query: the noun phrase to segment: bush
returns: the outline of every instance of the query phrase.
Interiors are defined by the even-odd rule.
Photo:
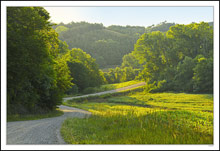
[[[71,88],[66,91],[66,94],[70,95],[77,94],[78,93],[78,89],[77,85],[73,85]]]
[[[83,94],[88,94],[97,92],[97,88],[91,87],[89,87],[83,90]]]

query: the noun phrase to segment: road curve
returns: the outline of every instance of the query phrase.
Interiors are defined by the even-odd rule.
[[[48,118],[38,120],[22,121],[11,122],[7,122],[7,144],[66,144],[62,138],[60,134],[60,130],[62,122],[68,117],[76,117],[81,118],[90,116],[92,114],[89,112],[84,110],[66,106],[62,105],[58,106],[64,113],[64,115],[58,117]],[[146,84],[144,81],[140,83],[129,86],[113,90],[107,91],[91,94],[80,96],[74,97],[64,98],[64,101],[74,99],[72,98],[77,98],[91,96],[105,94],[118,92],[138,87]]]
[[[58,117],[48,118],[38,120],[22,121],[11,122],[7,122],[7,144],[66,144],[62,138],[60,134],[60,130],[62,122],[68,117],[77,117],[82,118],[88,116],[92,115],[91,114],[90,112],[75,108],[61,105],[58,107],[65,112],[64,113],[63,115]]]
[[[80,98],[84,97],[93,96],[105,94],[108,94],[122,91],[135,88],[145,85],[147,84],[145,82],[141,82],[139,83],[125,87],[112,90],[100,92],[91,94],[84,95],[80,96],[70,97],[63,98],[63,100],[64,102],[68,100],[70,100],[76,98]]]

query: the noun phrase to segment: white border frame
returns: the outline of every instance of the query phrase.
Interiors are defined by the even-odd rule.
[[[2,22],[1,31],[1,95],[1,145],[2,149],[7,150],[35,150],[33,149],[44,150],[46,149],[51,150],[100,150],[109,149],[116,150],[114,149],[129,150],[181,150],[219,150],[219,88],[219,1],[157,1],[1,1],[1,24]],[[6,80],[7,82],[6,75],[6,6],[49,6],[53,7],[58,6],[63,7],[68,6],[143,6],[196,6],[214,6],[214,82],[214,131],[214,145],[38,145],[35,147],[32,145],[6,145]]]

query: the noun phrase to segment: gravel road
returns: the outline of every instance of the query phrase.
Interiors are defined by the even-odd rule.
[[[60,134],[60,130],[62,122],[68,117],[77,117],[82,118],[88,116],[92,115],[91,114],[90,112],[75,108],[61,105],[60,109],[64,111],[64,115],[58,117],[48,118],[38,120],[22,121],[11,122],[7,122],[7,144],[65,144]]]
[[[73,97],[69,97],[63,98],[64,102],[68,100],[74,99],[75,98],[79,98],[91,96],[100,95],[105,94],[118,92],[126,90],[131,89],[145,85],[147,84],[145,82],[141,82],[141,83],[136,84],[125,87],[112,90],[102,92],[90,94],[79,96]]]
[[[59,108],[64,111],[64,115],[58,117],[48,118],[38,120],[22,121],[11,122],[7,122],[7,144],[65,144],[65,143],[60,134],[60,131],[61,125],[67,117],[77,117],[81,118],[90,116],[91,114],[90,112],[83,110],[75,108],[62,105],[60,105]],[[146,84],[147,83],[143,82],[129,86],[113,90],[107,91],[91,94],[81,96],[65,98],[63,99],[64,101],[74,99],[72,98],[77,98],[91,96],[118,92],[138,87]]]

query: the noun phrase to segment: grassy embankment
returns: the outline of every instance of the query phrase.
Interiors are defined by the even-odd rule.
[[[61,130],[61,134],[66,142],[72,144],[213,144],[213,95],[205,94],[166,93],[147,94],[143,92],[134,92],[123,96],[111,96],[109,95],[96,97],[95,99],[89,99],[85,98],[66,102],[67,105],[84,109],[90,111],[93,115],[89,118],[82,119],[72,118],[67,119],[63,124]]]
[[[32,120],[36,120],[46,118],[55,117],[60,116],[64,114],[64,112],[58,109],[55,110],[50,112],[49,112],[45,114],[32,114],[22,115],[18,114],[12,115],[7,115],[7,122],[16,121],[21,121]]]
[[[101,85],[98,89],[97,87],[97,92],[106,91],[116,89],[125,87],[139,83],[144,82],[142,81],[138,81],[132,80],[134,81],[129,81],[121,83],[111,84]]]
[[[84,90],[83,93],[74,95],[67,95],[64,97],[78,96],[86,94],[95,93],[101,92],[105,91],[112,90],[128,86],[133,85],[144,81],[140,81],[132,80],[133,81],[122,82],[124,83],[109,84],[102,85],[99,87],[89,87]]]

